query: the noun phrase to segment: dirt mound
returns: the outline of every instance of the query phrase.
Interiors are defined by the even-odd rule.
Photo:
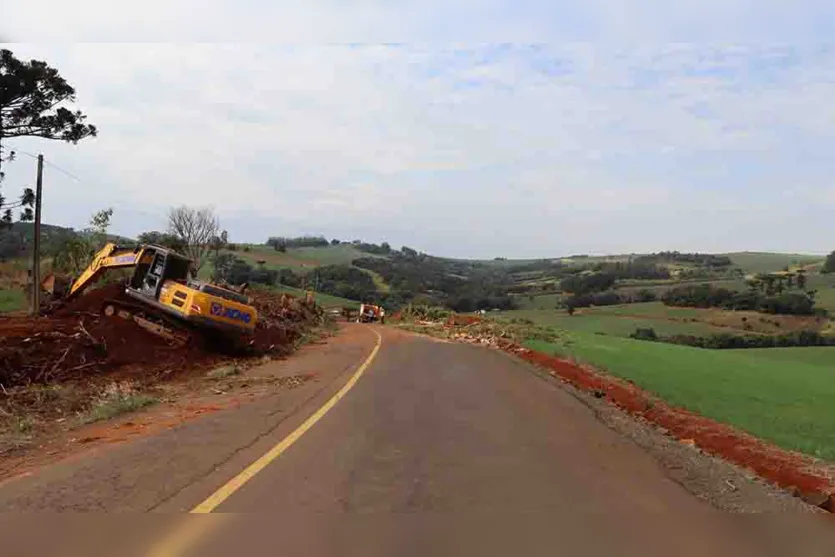
[[[293,346],[305,333],[310,327],[321,324],[324,320],[324,312],[321,307],[315,304],[308,304],[303,300],[287,294],[278,294],[260,290],[256,290],[249,293],[253,304],[258,312],[258,322],[252,347],[255,352],[262,354],[276,351],[281,352],[292,350]]]
[[[94,315],[77,317],[49,318],[10,318],[0,320],[0,381],[4,386],[61,381],[108,372],[126,365],[144,366],[147,371],[184,364],[186,359],[199,355],[188,349],[174,348],[166,340],[143,329],[131,321]]]
[[[260,291],[252,292],[253,304],[259,312],[259,321],[254,336],[243,351],[230,354],[223,343],[209,335],[204,338],[197,332],[186,346],[177,345],[144,329],[131,320],[100,315],[100,309],[104,301],[123,296],[123,285],[113,284],[86,293],[49,316],[36,319],[26,318],[0,318],[0,382],[4,387],[71,380],[106,374],[142,378],[163,374],[167,377],[173,377],[187,370],[202,367],[228,357],[255,357],[267,354],[286,354],[292,352],[298,341],[310,328],[323,322],[324,314],[320,307],[289,296]]]
[[[113,283],[97,288],[88,290],[78,297],[70,301],[52,313],[51,315],[55,317],[65,317],[72,316],[79,313],[99,313],[105,301],[115,299],[120,299],[127,300],[124,290],[125,287],[123,283]]]

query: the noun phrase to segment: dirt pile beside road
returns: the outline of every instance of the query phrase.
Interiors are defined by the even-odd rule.
[[[14,318],[0,319],[0,383],[7,387],[35,383],[46,383],[69,380],[82,376],[97,375],[127,365],[143,365],[148,366],[173,365],[181,363],[186,355],[173,349],[164,339],[144,330],[131,321],[105,318],[92,314],[59,318]]]
[[[169,378],[225,359],[243,359],[271,354],[283,355],[292,352],[299,341],[311,327],[321,324],[325,318],[321,308],[291,297],[263,291],[254,291],[251,296],[260,317],[254,336],[243,351],[222,352],[220,344],[196,338],[184,346],[172,344],[169,340],[147,331],[131,320],[100,315],[101,306],[107,300],[124,296],[122,284],[113,284],[86,293],[49,316],[37,318],[14,317],[0,318],[0,383],[5,388],[34,384],[45,384],[106,375],[142,379],[162,374]]]
[[[296,342],[301,339],[310,327],[324,324],[325,317],[323,309],[315,304],[307,304],[301,299],[285,294],[278,294],[262,290],[255,290],[248,293],[258,312],[258,322],[252,346],[253,352],[262,355],[267,353],[292,351]]]

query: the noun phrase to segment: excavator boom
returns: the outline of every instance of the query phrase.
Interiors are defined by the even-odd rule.
[[[86,287],[92,283],[105,271],[109,269],[120,268],[135,267],[138,263],[144,251],[138,247],[121,247],[113,243],[108,243],[95,255],[93,261],[79,276],[71,285],[67,298],[70,299],[81,293]]]

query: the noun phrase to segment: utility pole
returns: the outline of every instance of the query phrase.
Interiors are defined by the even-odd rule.
[[[32,271],[32,293],[31,300],[30,315],[37,316],[40,309],[40,250],[41,228],[41,211],[42,189],[43,167],[44,157],[39,153],[37,161],[37,173],[36,188],[35,211],[34,236]]]

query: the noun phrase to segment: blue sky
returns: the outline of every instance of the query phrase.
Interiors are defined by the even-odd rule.
[[[101,9],[83,20],[54,2],[55,21],[37,29],[28,11],[15,7],[0,36],[48,40],[179,40],[175,43],[10,44],[18,56],[46,59],[78,89],[78,104],[102,130],[99,138],[71,146],[33,140],[16,141],[8,147],[44,155],[79,180],[47,167],[46,220],[79,228],[98,207],[114,206],[114,229],[127,235],[163,226],[166,207],[182,203],[213,204],[233,240],[259,241],[276,234],[320,233],[344,239],[386,240],[443,255],[478,257],[539,257],[577,253],[641,252],[668,249],[711,251],[752,250],[830,251],[835,194],[835,53],[828,38],[835,8],[823,2],[703,2],[695,3],[595,1],[582,3],[464,2],[439,12],[440,3],[380,3],[368,0],[347,11],[337,2],[310,2],[303,6],[237,1],[238,10],[226,13],[218,2],[172,4],[165,22]],[[7,195],[31,181],[33,161],[26,155],[8,167]],[[192,44],[213,34],[233,43]],[[252,3],[260,17],[242,17]]]

